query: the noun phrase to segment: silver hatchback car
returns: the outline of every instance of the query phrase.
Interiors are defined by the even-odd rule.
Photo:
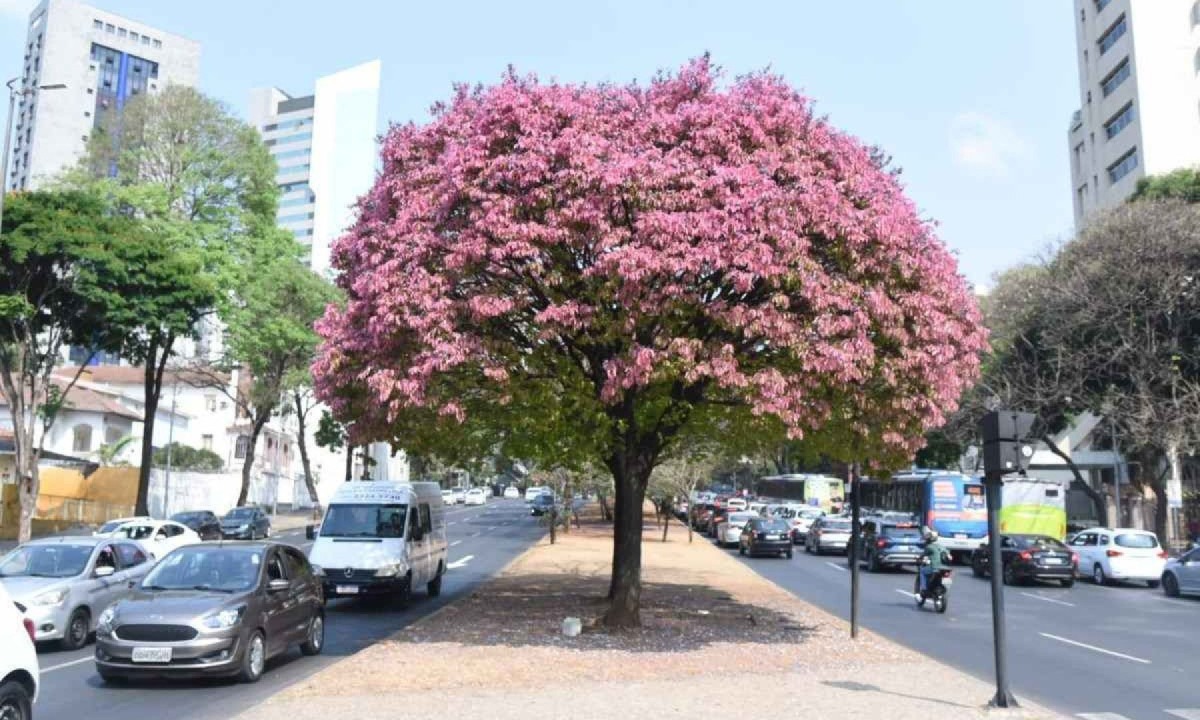
[[[132,594],[136,585],[152,567],[150,556],[136,541],[103,537],[80,536],[41,539],[21,545],[0,559],[0,582],[14,601],[26,607],[26,614],[33,622],[37,642],[58,640],[65,649],[74,650],[85,645],[100,615],[109,605]]]

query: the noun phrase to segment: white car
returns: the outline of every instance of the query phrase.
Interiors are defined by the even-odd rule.
[[[725,521],[718,524],[716,534],[716,540],[719,547],[739,544],[742,530],[746,523],[761,516],[754,512],[743,511],[741,512],[731,512]]]
[[[137,541],[148,551],[155,560],[159,560],[176,548],[188,545],[201,543],[202,539],[196,532],[178,522],[150,520],[148,521],[136,521],[124,524],[114,532],[114,536]]]
[[[730,512],[743,511],[747,510],[748,504],[745,499],[735,497],[733,498],[729,498],[726,504],[727,507]]]
[[[37,695],[40,679],[39,667],[34,642],[34,627],[32,621],[25,617],[23,609],[15,604],[1,584],[0,587],[0,647],[5,648],[0,654],[0,717],[5,719],[30,720],[32,716],[32,707]]]
[[[503,494],[504,498],[509,499],[519,499],[521,496],[520,490],[515,486],[511,485],[506,487]]]
[[[460,486],[458,487],[452,488],[451,493],[452,491],[453,504],[465,504],[466,488]]]
[[[137,516],[133,517],[119,518],[107,521],[93,533],[93,537],[115,537],[118,529],[122,526],[128,523],[141,521],[143,522],[152,520],[152,518],[145,516]]]
[[[443,489],[441,493],[444,505],[451,505],[455,503],[453,490],[448,489]]]
[[[486,493],[484,489],[480,488],[470,488],[465,495],[465,505],[486,505]]]
[[[797,544],[805,542],[808,533],[813,523],[819,518],[824,516],[824,512],[818,508],[800,505],[785,507],[777,516],[791,522],[793,542]]]
[[[529,486],[525,492],[525,501],[531,503],[539,496],[549,489],[539,486]]]
[[[1079,555],[1078,569],[1081,575],[1089,576],[1098,584],[1105,584],[1111,581],[1142,581],[1152,588],[1159,587],[1169,554],[1160,545],[1155,534],[1147,531],[1127,528],[1094,528],[1079,533],[1071,540],[1070,548]]]

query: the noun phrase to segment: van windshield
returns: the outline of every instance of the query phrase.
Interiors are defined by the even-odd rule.
[[[408,506],[404,504],[336,504],[329,507],[320,531],[321,537],[403,538]]]

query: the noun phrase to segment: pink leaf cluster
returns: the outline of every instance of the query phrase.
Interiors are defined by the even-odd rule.
[[[702,57],[643,86],[557,84],[509,73],[497,86],[459,90],[428,124],[394,126],[384,140],[381,176],[360,204],[357,223],[334,247],[334,261],[349,304],[331,309],[317,326],[324,343],[314,369],[321,397],[345,414],[349,395],[365,397],[355,409],[364,427],[384,428],[403,408],[421,406],[461,419],[465,408],[440,388],[443,379],[470,376],[504,398],[510,379],[562,367],[564,358],[594,384],[596,401],[612,405],[658,383],[704,386],[705,397],[747,404],[755,413],[774,415],[797,436],[843,412],[857,432],[900,450],[918,446],[921,431],[940,422],[975,376],[986,339],[975,302],[949,254],[894,178],[861,143],[813,115],[810,104],[777,76],[760,72],[723,84],[719,73]]]

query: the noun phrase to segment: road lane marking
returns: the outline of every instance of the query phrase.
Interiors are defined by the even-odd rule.
[[[895,592],[901,594],[910,599],[914,599],[915,594],[912,592],[897,588],[894,588]]]
[[[452,526],[456,524],[456,521],[452,521],[447,523],[447,527]]]
[[[1041,636],[1071,645],[1090,650],[1099,653],[1143,664],[1152,664],[1150,660],[1145,659],[1109,650],[1048,633],[1040,632]]]
[[[1184,720],[1200,720],[1200,709],[1167,709],[1163,711],[1170,715],[1181,718]]]
[[[1051,598],[1045,597],[1034,593],[1022,592],[1020,594],[1031,598],[1041,600],[1045,602],[1056,604],[1069,607],[1075,607],[1075,604]]]
[[[839,571],[845,572],[848,570],[845,566],[829,561],[825,563],[825,564]]]
[[[486,529],[489,531],[494,531],[496,528],[496,526],[492,526]]]
[[[462,540],[457,540],[450,543],[450,547],[453,547],[458,545],[461,544]]]
[[[85,663],[95,661],[93,656],[86,657],[52,666],[47,668],[43,668],[39,671],[44,674],[50,672]]]
[[[461,559],[447,564],[447,569],[454,569],[464,567],[468,562],[474,558],[473,554],[462,557]]]
[[[1085,720],[1129,720],[1126,716],[1115,713],[1081,713],[1076,716]]]

